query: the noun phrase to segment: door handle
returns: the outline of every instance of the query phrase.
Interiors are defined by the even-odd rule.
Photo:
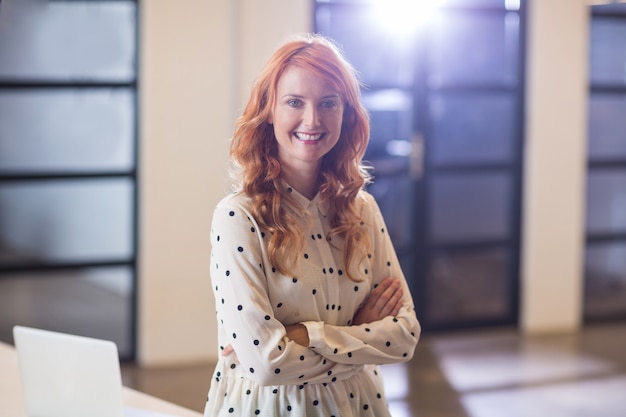
[[[411,178],[415,181],[419,181],[423,177],[424,173],[424,138],[422,133],[417,132],[412,135],[410,152],[409,159],[409,166]]]

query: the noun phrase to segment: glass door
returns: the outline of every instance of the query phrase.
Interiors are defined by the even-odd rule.
[[[626,120],[624,116],[626,112],[626,4],[612,4],[591,7],[590,54],[590,87],[589,114],[587,195],[584,314],[587,321],[596,321],[626,317]]]
[[[444,329],[483,325],[514,324],[517,320],[520,217],[523,86],[522,71],[523,3],[500,0],[456,0],[444,2],[326,1],[316,3],[316,30],[337,40],[359,72],[365,85],[363,99],[371,115],[371,143],[365,158],[373,164],[375,181],[368,190],[377,198],[411,287],[422,324],[427,329]]]

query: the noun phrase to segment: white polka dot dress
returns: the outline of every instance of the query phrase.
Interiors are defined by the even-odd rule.
[[[363,227],[368,227],[373,252],[354,269],[361,282],[352,281],[346,276],[341,249],[344,243],[340,237],[327,238],[330,227],[326,209],[317,195],[312,201],[288,187],[296,206],[291,208],[300,214],[309,213],[312,225],[296,270],[291,277],[280,274],[272,267],[267,256],[268,233],[259,227],[249,210],[251,200],[243,193],[230,194],[218,204],[214,213],[212,228],[211,276],[216,303],[220,350],[231,344],[236,353],[220,357],[214,373],[205,410],[205,417],[228,416],[361,417],[365,416],[380,417],[390,416],[377,365],[409,360],[412,356],[420,331],[410,294],[376,202],[371,195],[361,191]],[[404,289],[404,305],[397,316],[362,325],[352,325],[351,321],[357,309],[376,284],[389,275],[402,280]],[[286,337],[285,325],[301,323],[307,327],[310,343],[308,347],[299,345]]]

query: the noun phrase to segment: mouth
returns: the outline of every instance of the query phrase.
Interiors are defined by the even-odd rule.
[[[320,140],[325,134],[323,133],[315,133],[313,134],[301,132],[294,132],[293,135],[299,140],[305,142],[315,142]]]

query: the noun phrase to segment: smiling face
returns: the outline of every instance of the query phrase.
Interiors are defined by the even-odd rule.
[[[301,175],[316,175],[322,159],[338,142],[341,132],[344,108],[343,101],[338,92],[325,80],[309,70],[289,64],[277,82],[276,98],[269,122],[273,124],[274,132],[278,145],[278,158],[281,164],[281,170],[285,172],[297,172]]]

